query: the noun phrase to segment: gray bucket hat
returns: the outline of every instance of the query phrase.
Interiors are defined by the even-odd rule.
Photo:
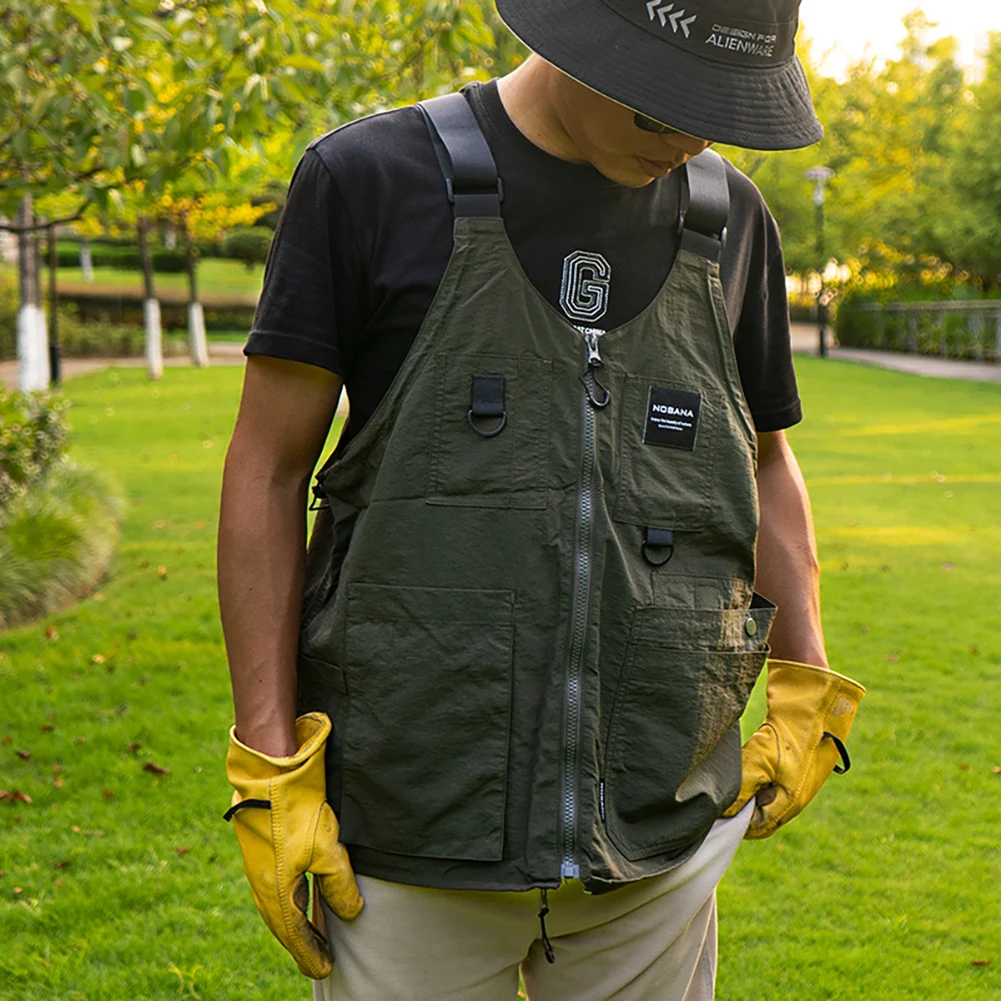
[[[702,139],[760,150],[786,150],[809,146],[823,138],[823,129],[815,113],[804,70],[794,50],[801,0],[698,0],[502,0],[496,0],[498,12],[511,31],[534,52],[589,88],[666,125]]]

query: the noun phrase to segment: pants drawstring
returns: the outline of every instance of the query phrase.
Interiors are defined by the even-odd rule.
[[[539,916],[541,931],[541,940],[545,957],[548,964],[555,964],[555,952],[547,931],[546,922],[546,917],[550,911],[548,904],[548,892],[545,888],[540,891],[540,907]]]

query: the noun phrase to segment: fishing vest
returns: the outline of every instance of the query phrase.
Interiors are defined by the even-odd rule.
[[[755,432],[739,378],[718,270],[730,202],[723,160],[711,150],[688,162],[677,261],[656,298],[634,319],[612,331],[577,327],[558,313],[526,277],[507,235],[502,215],[503,188],[488,146],[464,97],[454,95],[421,104],[445,179],[441,192],[455,210],[454,249],[434,301],[401,369],[370,420],[319,474],[315,490],[323,502],[309,547],[299,655],[299,710],[328,712],[334,729],[327,746],[327,792],[356,871],[375,878],[434,887],[512,890],[553,887],[575,877],[593,892],[669,870],[690,857],[740,789],[740,716],[765,660],[774,606],[753,594],[758,521]]]

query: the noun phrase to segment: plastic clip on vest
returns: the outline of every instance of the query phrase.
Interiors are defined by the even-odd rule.
[[[227,777],[236,790],[225,819],[233,821],[256,906],[269,929],[294,958],[302,974],[317,980],[331,973],[332,961],[327,940],[307,917],[309,894],[305,873],[312,873],[326,904],[343,920],[355,918],[363,906],[346,850],[339,842],[338,822],[326,799],[324,752],[332,724],[324,713],[309,713],[296,720],[298,751],[291,757],[276,758],[261,753],[241,743],[232,727],[227,762]]]
[[[813,798],[833,771],[845,772],[851,767],[845,746],[857,709],[866,689],[854,681],[827,669],[786,661],[769,661],[767,691],[768,712],[763,724],[744,746],[742,754],[742,781],[740,795],[723,816],[733,817],[755,796],[756,806],[746,837],[750,839],[765,839],[800,813]],[[844,765],[838,765],[840,755]]]

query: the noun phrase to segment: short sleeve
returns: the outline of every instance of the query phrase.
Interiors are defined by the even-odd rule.
[[[308,149],[296,168],[267,259],[263,287],[252,329],[244,349],[245,354],[270,356],[318,366],[345,377],[349,361],[341,351],[342,332],[360,322],[361,298],[354,238],[349,218],[342,205],[340,194],[322,158],[312,149]]]
[[[778,228],[766,209],[764,239],[750,268],[743,305],[734,336],[734,344],[744,393],[758,432],[774,432],[791,427],[802,420],[802,409],[793,362],[785,269]]]

